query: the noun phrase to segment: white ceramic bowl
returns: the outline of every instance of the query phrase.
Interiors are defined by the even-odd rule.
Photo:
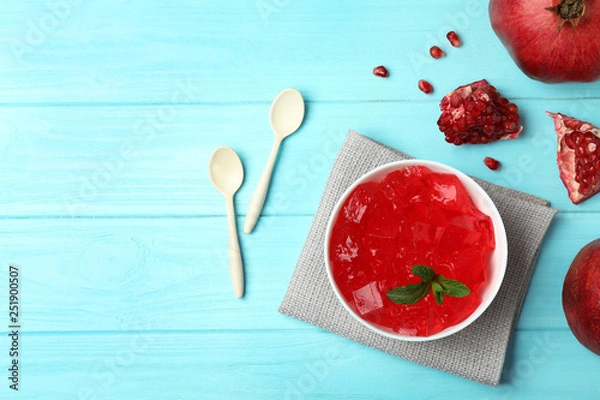
[[[487,194],[473,179],[461,172],[449,166],[437,162],[422,160],[404,160],[383,165],[367,173],[354,182],[343,194],[335,206],[331,215],[326,229],[325,242],[325,261],[328,278],[338,299],[348,312],[359,322],[370,329],[382,335],[390,338],[408,341],[426,341],[443,338],[462,330],[476,320],[488,307],[496,296],[504,278],[507,262],[507,240],[504,225],[500,215],[494,204]],[[492,253],[490,261],[490,269],[486,285],[483,290],[481,303],[475,311],[464,320],[437,333],[429,336],[412,336],[386,331],[363,319],[352,310],[340,292],[332,274],[329,255],[329,244],[333,226],[343,204],[352,191],[359,185],[366,182],[380,182],[387,174],[408,166],[424,166],[435,172],[449,173],[456,175],[469,193],[478,209],[490,217],[494,228],[496,246]]]

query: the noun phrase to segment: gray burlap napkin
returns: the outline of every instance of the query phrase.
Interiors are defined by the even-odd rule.
[[[472,324],[460,332],[443,339],[426,342],[405,342],[384,337],[367,329],[355,320],[337,300],[326,276],[323,252],[325,230],[332,208],[343,193],[359,176],[382,164],[410,157],[351,130],[336,159],[306,242],[279,311],[285,314],[366,345],[404,359],[489,385],[497,386],[500,379],[508,343],[527,291],[537,254],[544,236],[556,211],[550,207],[547,201],[484,181],[476,180],[487,192],[495,203],[503,219],[507,233],[509,253],[508,266],[503,284],[496,298],[485,313]]]

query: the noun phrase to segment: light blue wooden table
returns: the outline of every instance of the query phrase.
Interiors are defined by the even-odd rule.
[[[559,179],[555,161],[555,133],[545,110],[560,111],[600,125],[600,84],[547,85],[530,80],[517,69],[489,27],[486,0],[325,2],[313,0],[194,1],[190,0],[117,0],[101,2],[78,0],[4,2],[0,15],[0,116],[1,288],[2,330],[8,325],[8,263],[21,265],[21,379],[18,394],[8,389],[9,339],[0,340],[0,399],[373,399],[460,398],[465,399],[600,398],[600,358],[579,345],[567,327],[561,305],[562,281],[573,257],[583,245],[599,236],[600,196],[573,207]],[[475,176],[546,198],[560,210],[544,243],[517,328],[509,348],[502,384],[496,389],[397,359],[277,313],[336,154],[349,127],[415,156],[447,163]],[[233,297],[228,270],[224,201],[208,182],[207,162],[214,147],[230,144],[243,159],[247,177],[236,199],[239,227],[273,141],[268,118],[270,102],[285,87],[296,87],[306,96],[307,117],[300,131],[285,141],[264,212],[254,233],[241,236],[247,279],[247,294],[241,302]],[[440,97],[455,87],[485,77],[520,107],[525,130],[518,140],[482,146],[455,147],[446,143],[435,125]],[[443,35],[453,27],[465,41],[461,49],[450,48]],[[503,161],[503,170],[492,173],[481,162],[487,154]],[[449,54],[441,60],[430,59],[426,51],[433,44],[440,44]],[[435,94],[426,97],[415,86],[424,77],[435,86]],[[381,63],[390,68],[390,79],[374,78],[370,70]]]

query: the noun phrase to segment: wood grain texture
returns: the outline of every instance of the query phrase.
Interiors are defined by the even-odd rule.
[[[247,279],[247,291],[244,299],[239,301],[233,297],[228,269],[226,217],[181,218],[63,219],[3,220],[0,238],[0,250],[4,257],[23,266],[23,306],[27,313],[27,331],[32,332],[128,331],[141,327],[163,330],[205,331],[232,330],[289,329],[312,330],[316,329],[277,314],[277,309],[282,299],[312,221],[310,216],[266,216],[256,234],[240,236]],[[526,330],[567,329],[560,301],[563,278],[577,249],[595,238],[596,221],[588,214],[571,213],[558,215],[542,248],[522,314],[517,327]],[[574,233],[565,238],[564,231]]]
[[[225,210],[222,198],[209,182],[207,163],[213,148],[228,144],[240,153],[245,169],[245,182],[237,196],[240,214],[245,214],[252,193],[268,157],[273,138],[268,119],[269,103],[255,105],[197,106],[180,105],[112,107],[10,107],[0,109],[0,124],[5,127],[0,143],[0,166],[4,172],[0,179],[5,189],[0,192],[1,215],[13,216],[192,215],[224,215]],[[485,146],[452,146],[445,142],[435,123],[439,113],[437,101],[409,103],[358,103],[336,104],[312,102],[309,96],[306,121],[299,131],[284,141],[263,213],[267,215],[311,215],[315,211],[332,164],[347,132],[351,128],[416,157],[444,162],[472,175],[545,198],[555,207],[565,211],[600,211],[600,197],[576,206],[572,205],[559,178],[555,160],[556,141],[552,121],[544,114],[545,109],[566,110],[571,102],[563,100],[523,100],[520,104],[526,130],[518,140],[498,142]],[[490,171],[483,165],[483,158],[488,155],[498,158],[504,166],[498,171]],[[585,104],[596,108],[600,107],[600,99]]]
[[[4,267],[14,261],[22,266],[22,390],[15,394],[0,385],[0,398],[41,399],[377,399],[400,398],[524,399],[597,399],[600,395],[598,358],[581,346],[567,328],[560,302],[563,276],[578,249],[598,236],[600,197],[573,207],[559,178],[555,160],[555,133],[545,110],[564,112],[599,125],[600,83],[545,85],[528,79],[514,65],[489,26],[486,0],[409,1],[401,4],[377,1],[337,2],[267,0],[216,2],[185,0],[113,0],[101,3],[78,0],[52,0],[5,3],[0,12],[0,253]],[[502,383],[497,390],[391,357],[277,313],[337,152],[350,128],[419,158],[441,161],[475,176],[548,199],[559,212],[544,243],[507,358]],[[224,201],[207,179],[207,161],[214,147],[230,144],[240,155],[247,175],[236,200],[239,227],[273,142],[268,116],[270,101],[285,87],[297,87],[306,97],[307,115],[301,130],[284,142],[263,214],[253,235],[241,235],[247,282],[247,296],[240,302],[232,294],[226,255],[227,238]],[[485,77],[520,108],[525,129],[520,139],[482,146],[453,147],[445,142],[435,123],[441,96],[458,86]],[[444,36],[449,29],[457,29],[465,44],[459,49],[450,48]],[[448,57],[435,61],[426,54],[433,43],[445,48]],[[431,97],[419,92],[415,83],[424,77],[436,87]],[[481,162],[488,155],[504,163],[500,171],[490,172]],[[388,79],[375,78],[370,70],[383,63],[392,73]],[[0,296],[7,292],[5,278],[0,278]],[[8,359],[0,342],[0,366]]]
[[[86,398],[111,399],[115,398],[174,399],[216,399],[315,398],[374,399],[403,398],[423,393],[429,398],[494,399],[529,399],[539,396],[541,386],[550,397],[565,399],[595,399],[600,393],[599,382],[593,378],[600,373],[597,357],[581,347],[571,347],[571,334],[566,331],[517,331],[510,350],[517,355],[508,360],[503,375],[503,384],[498,388],[492,388],[404,361],[331,334],[315,329],[306,332],[288,331],[193,333],[140,331],[126,334],[94,333],[83,335],[29,335],[23,340],[30,349],[23,358],[29,377],[18,395],[26,399],[53,398]],[[581,365],[586,365],[588,369],[581,377]],[[559,379],[555,371],[563,371]],[[565,381],[578,383],[567,385]]]
[[[419,78],[429,79],[440,93],[484,77],[497,84],[506,83],[519,90],[506,95],[530,98],[581,98],[598,97],[598,85],[545,85],[528,79],[515,66],[490,28],[487,16],[487,0],[447,0],[441,8],[439,1],[429,0],[396,7],[374,0],[357,3],[321,3],[314,1],[283,1],[267,0],[208,3],[189,0],[168,1],[114,0],[103,4],[81,0],[63,0],[72,5],[61,14],[45,4],[33,2],[11,6],[3,15],[0,34],[3,39],[2,72],[0,79],[0,103],[11,103],[102,102],[114,103],[163,102],[171,101],[173,82],[194,80],[202,89],[195,101],[209,103],[270,101],[282,88],[304,84],[303,90],[314,99],[334,101],[422,100],[424,95],[415,87]],[[444,33],[455,28],[463,37],[464,46],[456,50],[448,44]],[[372,67],[387,64],[392,74],[387,81],[375,79],[371,74]],[[449,56],[433,61],[426,52],[433,43],[442,46]]]

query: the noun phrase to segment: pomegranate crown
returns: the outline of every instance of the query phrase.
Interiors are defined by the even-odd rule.
[[[586,10],[585,4],[583,0],[561,0],[558,4],[552,7],[544,8],[547,10],[557,15],[557,24],[559,33],[563,27],[568,21],[575,29],[580,22]]]

